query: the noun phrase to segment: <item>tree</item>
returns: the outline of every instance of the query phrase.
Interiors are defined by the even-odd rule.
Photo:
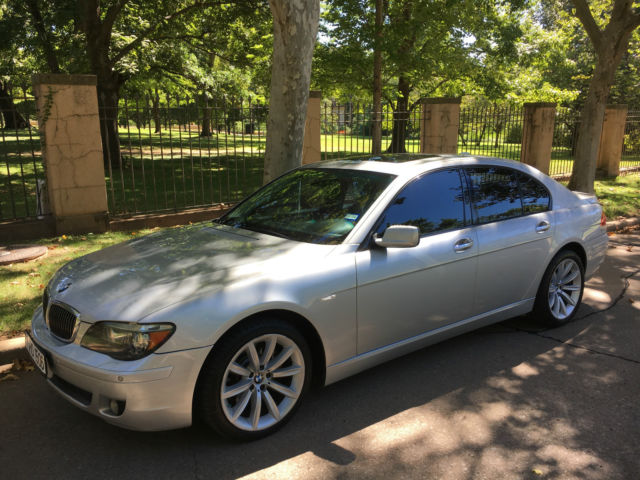
[[[319,83],[330,87],[337,81],[349,86],[366,83],[366,91],[371,92],[371,72],[376,55],[381,51],[383,70],[383,97],[392,108],[394,120],[389,152],[405,152],[405,140],[410,113],[420,105],[421,98],[436,94],[453,96],[462,94],[466,83],[459,80],[491,74],[491,70],[486,67],[488,59],[494,56],[511,62],[515,57],[514,42],[521,32],[513,11],[521,5],[519,1],[497,3],[489,0],[473,2],[452,2],[444,0],[383,0],[383,21],[375,21],[375,13],[382,11],[374,5],[374,0],[330,0],[324,17],[323,34],[330,40],[318,49],[321,69],[317,77]]]
[[[575,13],[588,35],[596,55],[596,64],[582,112],[573,170],[569,184],[570,189],[593,193],[597,158],[605,112],[606,104],[617,68],[628,49],[631,36],[634,30],[640,26],[640,7],[633,8],[633,0],[614,0],[609,7],[608,24],[599,26],[586,0],[571,0],[575,8]]]
[[[286,171],[301,164],[306,114],[310,83],[312,58],[318,29],[319,15],[319,0],[269,0],[273,18],[273,50],[269,113],[267,121],[267,133],[264,172],[264,183],[269,182]]]

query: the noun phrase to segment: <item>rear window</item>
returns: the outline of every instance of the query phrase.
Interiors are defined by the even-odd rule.
[[[476,223],[487,223],[545,211],[549,210],[551,201],[549,192],[542,184],[527,174],[503,167],[474,167],[465,169],[468,175],[474,214]]]

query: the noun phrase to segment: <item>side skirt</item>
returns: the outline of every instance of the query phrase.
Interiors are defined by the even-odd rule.
[[[533,308],[535,298],[530,298],[504,307],[426,332],[420,335],[396,342],[392,344],[372,350],[331,365],[327,368],[325,385],[331,384],[379,364],[428,346],[467,332],[520,315],[530,312]]]

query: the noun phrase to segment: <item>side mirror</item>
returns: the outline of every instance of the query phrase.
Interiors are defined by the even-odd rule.
[[[374,234],[374,241],[377,246],[385,248],[393,247],[396,248],[408,248],[418,246],[420,239],[418,227],[405,225],[390,225],[385,231],[381,238]]]

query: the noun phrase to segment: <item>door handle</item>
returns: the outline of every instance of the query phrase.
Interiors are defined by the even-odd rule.
[[[469,238],[463,238],[459,240],[454,244],[454,250],[456,253],[460,253],[466,250],[467,250],[473,246],[473,241]]]
[[[538,233],[542,233],[547,231],[550,227],[550,223],[546,221],[541,221],[536,227],[536,232]]]

